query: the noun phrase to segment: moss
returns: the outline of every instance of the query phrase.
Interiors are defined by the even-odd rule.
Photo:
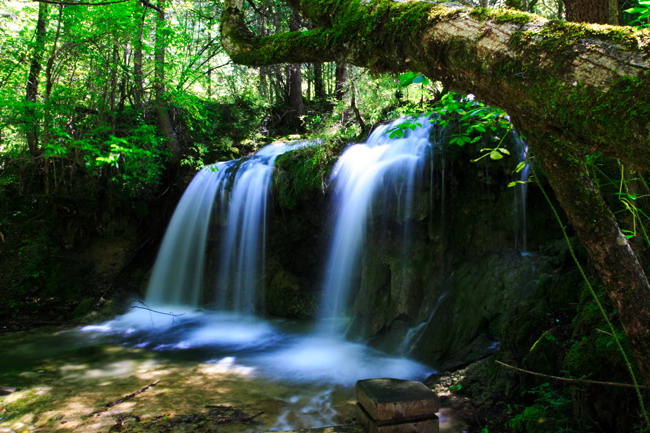
[[[276,160],[273,180],[274,196],[281,207],[288,209],[294,209],[298,202],[310,196],[322,195],[327,178],[335,159],[328,151],[327,146],[321,145],[301,148],[281,155]]]
[[[316,314],[319,298],[317,294],[304,289],[304,281],[302,281],[296,276],[283,269],[278,269],[274,267],[264,298],[267,313],[274,316],[301,318],[313,318]]]
[[[520,25],[525,25],[537,19],[535,15],[517,10],[507,9],[474,8],[468,13],[471,17],[481,21],[492,20],[499,22],[507,22]]]
[[[4,425],[10,425],[10,421],[26,421],[30,422],[36,418],[35,409],[42,405],[50,400],[47,387],[40,387],[16,392],[3,404],[4,407],[2,420]],[[19,424],[25,425],[21,422]]]
[[[612,83],[609,91],[605,92],[578,83],[572,87],[559,83],[555,83],[557,91],[552,93],[541,89],[536,90],[535,99],[545,112],[551,114],[545,121],[555,124],[556,128],[564,131],[566,141],[577,143],[589,142],[602,144],[603,149],[608,149],[608,153],[638,167],[649,167],[650,163],[648,157],[643,158],[645,145],[650,135],[640,136],[639,131],[650,133],[650,103],[642,103],[650,100],[650,74],[646,73],[637,78],[622,77]],[[630,100],[636,100],[638,104],[630,105]],[[569,156],[565,150],[562,157]],[[567,151],[573,146],[564,146]],[[571,119],[570,125],[566,119]]]

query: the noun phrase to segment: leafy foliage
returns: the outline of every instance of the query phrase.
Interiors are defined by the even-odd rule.
[[[509,427],[515,432],[538,433],[561,433],[567,431],[568,420],[570,416],[571,399],[551,386],[550,384],[546,382],[525,392],[525,394],[531,394],[534,398],[534,404],[524,408],[523,411],[512,418],[509,423]]]
[[[639,0],[636,6],[623,10],[624,13],[628,14],[633,17],[629,24],[635,26],[639,28],[645,28],[650,27],[650,0]]]

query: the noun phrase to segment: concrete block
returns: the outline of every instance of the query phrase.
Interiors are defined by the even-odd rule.
[[[434,417],[439,408],[439,401],[437,396],[434,392],[421,382],[387,378],[361,380],[356,383],[356,396],[359,403],[368,414],[373,421],[380,425],[384,424],[411,421]]]
[[[357,415],[358,423],[362,425],[366,430],[367,433],[439,433],[439,421],[438,417],[434,415],[429,418],[413,421],[409,421],[398,423],[380,424],[374,421],[361,405],[357,403]]]

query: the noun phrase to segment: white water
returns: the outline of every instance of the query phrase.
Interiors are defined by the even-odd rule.
[[[527,244],[527,214],[526,205],[528,184],[530,173],[530,165],[527,161],[528,155],[528,145],[513,131],[514,139],[520,161],[526,163],[519,175],[519,181],[522,182],[515,186],[515,207],[517,214],[518,229],[516,235],[516,239],[521,241],[516,243],[515,248],[519,247],[522,254],[527,254],[528,245]]]
[[[146,303],[153,306],[168,305],[178,305],[199,306],[205,263],[205,252],[208,228],[212,212],[215,192],[222,187],[226,178],[224,169],[215,164],[214,168],[205,168],[196,175],[184,193],[171,219],[159,251],[148,286],[146,298]]]
[[[82,330],[93,335],[105,334],[118,336],[122,342],[131,346],[165,352],[188,350],[198,351],[196,356],[211,359],[216,368],[222,368],[226,362],[230,369],[236,368],[251,377],[258,376],[293,383],[352,386],[359,379],[374,377],[392,377],[408,379],[423,379],[431,370],[423,365],[405,358],[388,356],[364,345],[350,342],[337,338],[308,335],[296,331],[296,327],[283,321],[271,321],[231,312],[198,312],[185,309],[168,309],[167,314],[156,313],[146,309],[134,308],[128,313],[102,324],[84,327]]]
[[[398,201],[396,208],[402,220],[409,218],[412,210],[413,188],[417,176],[421,174],[430,146],[429,135],[432,125],[425,119],[418,119],[422,126],[406,133],[404,137],[391,140],[386,131],[405,120],[399,119],[387,125],[376,128],[365,143],[352,145],[342,155],[335,166],[330,180],[334,187],[333,200],[333,213],[334,227],[326,265],[319,317],[319,333],[332,336],[341,335],[344,327],[348,321],[347,312],[353,290],[354,276],[360,264],[365,229],[369,219],[369,213],[376,198],[387,188],[391,188]]]
[[[399,352],[406,356],[410,355],[414,348],[418,345],[427,326],[433,319],[449,292],[445,291],[438,298],[432,308],[426,321],[424,321],[408,330],[405,335],[400,345]]]
[[[205,304],[212,305],[219,310],[250,314],[254,312],[257,289],[262,286],[265,246],[267,210],[273,165],[278,155],[311,143],[300,142],[296,144],[274,143],[266,146],[249,158],[218,163],[202,169],[194,178],[183,195],[167,229],[154,266],[145,301],[150,307],[169,306],[187,306],[195,308]],[[206,278],[206,252],[211,222],[215,220],[226,223],[219,238],[223,240],[219,249],[217,277],[214,283]]]
[[[433,371],[426,366],[404,358],[389,356],[363,345],[345,341],[341,338],[321,338],[301,333],[295,323],[260,319],[229,312],[198,312],[187,309],[166,309],[170,314],[159,314],[139,307],[124,315],[102,324],[82,328],[83,334],[74,338],[77,342],[95,338],[97,344],[119,344],[156,352],[171,359],[182,359],[185,365],[191,360],[201,375],[208,375],[223,383],[226,389],[243,387],[258,398],[282,401],[282,408],[264,431],[280,431],[331,426],[341,422],[337,408],[343,409],[354,398],[353,387],[357,380],[375,377],[387,377],[422,380]],[[258,410],[255,401],[251,400],[252,410]],[[240,387],[235,384],[239,377],[243,381]]]

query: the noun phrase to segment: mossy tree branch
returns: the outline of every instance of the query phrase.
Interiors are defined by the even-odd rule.
[[[503,108],[514,118],[533,119],[548,126],[554,134],[580,147],[582,154],[599,150],[631,166],[643,169],[650,166],[650,32],[631,28],[550,21],[535,15],[517,11],[457,8],[428,2],[379,0],[364,2],[356,0],[289,0],[290,4],[319,26],[309,31],[278,34],[259,38],[246,27],[238,0],[230,0],[222,19],[222,36],[224,46],[235,62],[252,66],[287,63],[341,60],[379,72],[418,71],[442,81],[447,87],[465,93],[472,93],[486,102]]]

